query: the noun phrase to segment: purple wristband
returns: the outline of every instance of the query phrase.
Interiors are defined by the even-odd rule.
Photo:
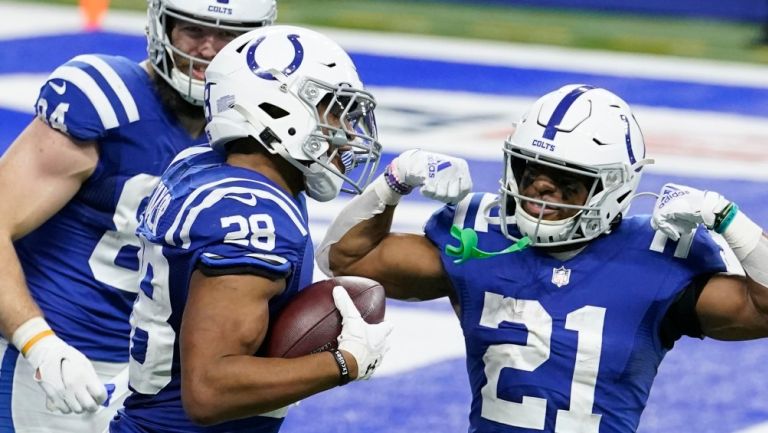
[[[406,184],[400,182],[397,178],[392,172],[392,167],[390,163],[385,171],[384,175],[387,185],[395,192],[401,195],[406,195],[410,193],[413,189],[413,187]]]

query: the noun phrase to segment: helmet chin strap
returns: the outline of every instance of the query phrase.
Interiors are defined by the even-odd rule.
[[[515,217],[518,228],[524,236],[535,239],[530,241],[537,246],[542,246],[548,242],[541,242],[542,239],[550,238],[554,238],[555,242],[559,242],[571,240],[578,229],[576,222],[581,212],[569,217],[559,220],[551,221],[545,220],[540,216],[534,216],[529,213],[518,204],[515,209]]]
[[[162,74],[183,99],[194,105],[200,106],[204,106],[204,88],[205,84],[204,80],[195,79],[190,75],[183,72],[178,67],[174,56],[175,52],[188,58],[189,64],[189,70],[193,67],[194,63],[202,61],[183,52],[171,44],[164,45],[165,56],[165,60],[161,60],[165,66],[156,66],[161,69],[168,69]]]
[[[320,164],[315,162],[309,165],[307,170],[304,173],[305,182],[304,182],[307,193],[310,197],[320,202],[324,202],[329,201],[337,197],[341,190],[343,183],[343,179],[324,167]]]
[[[171,78],[173,83],[173,87],[179,92],[180,96],[188,102],[195,105],[203,106],[204,98],[204,82],[201,80],[194,79],[180,71],[174,66],[171,71]]]
[[[338,196],[342,188],[345,179],[340,175],[335,173],[329,168],[325,167],[319,163],[316,162],[309,165],[309,170],[305,174],[305,187],[308,195],[315,200],[322,202],[330,201]],[[329,140],[331,148],[335,148],[340,149],[349,145],[349,140],[346,134],[343,130],[335,130]],[[340,151],[339,156],[344,168],[344,172],[348,173],[354,168],[355,162],[355,156],[353,151]],[[327,167],[332,167],[333,163],[325,156],[320,159],[329,166]]]

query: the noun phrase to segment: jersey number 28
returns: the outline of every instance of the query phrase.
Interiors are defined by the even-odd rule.
[[[141,237],[141,244],[141,272],[143,290],[140,290],[130,319],[132,328],[130,352],[130,385],[139,393],[151,395],[156,394],[171,381],[174,353],[174,344],[177,338],[176,332],[169,322],[172,312],[170,271],[168,261],[163,253],[163,245],[150,243]],[[225,229],[236,228],[227,232],[223,241],[247,246],[249,244],[263,251],[269,251],[275,248],[275,228],[271,216],[267,214],[252,214],[248,218],[239,215],[220,218],[221,227]]]

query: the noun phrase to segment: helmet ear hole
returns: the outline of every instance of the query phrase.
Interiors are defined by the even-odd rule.
[[[506,196],[506,200],[501,204],[504,206],[505,214],[508,215],[513,215],[515,214],[516,206],[516,202],[513,196]]]
[[[246,41],[235,50],[238,54],[242,54],[242,50],[248,45],[250,41]]]
[[[278,119],[288,116],[289,112],[275,105],[268,102],[262,102],[259,106],[263,111],[273,119],[277,120]]]

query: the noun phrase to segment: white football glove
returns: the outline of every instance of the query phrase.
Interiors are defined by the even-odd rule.
[[[342,331],[338,338],[338,349],[349,352],[355,358],[358,368],[358,374],[352,380],[359,380],[368,379],[380,364],[385,354],[389,349],[388,338],[393,328],[392,324],[385,322],[377,324],[369,324],[365,322],[346,290],[341,286],[336,286],[333,290],[334,302],[342,317]]]
[[[79,351],[62,340],[52,332],[43,318],[35,318],[25,323],[14,333],[13,340],[35,371],[34,378],[46,394],[46,408],[51,411],[57,410],[65,414],[71,413],[95,412],[108,396],[106,388],[97,375],[91,362]]]
[[[390,187],[396,192],[403,195],[408,193],[414,188],[420,186],[422,195],[446,203],[456,204],[472,190],[472,182],[467,162],[463,159],[442,154],[415,149],[406,151],[394,159],[388,167],[385,176]]]
[[[710,230],[718,230],[720,225],[727,213],[727,209],[731,203],[718,193],[711,191],[703,191],[689,187],[675,184],[668,183],[663,186],[654,208],[651,223],[653,228],[660,231],[676,242],[681,236],[692,233],[700,223]]]

